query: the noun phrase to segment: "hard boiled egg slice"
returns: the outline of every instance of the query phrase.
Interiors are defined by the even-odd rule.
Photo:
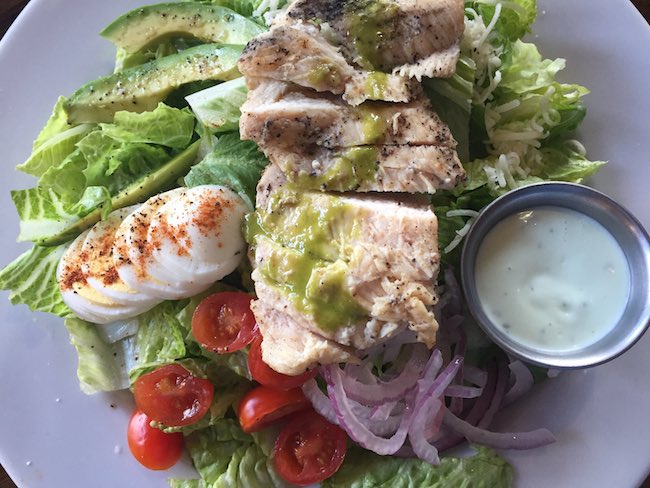
[[[192,280],[183,280],[173,276],[169,276],[169,280],[161,280],[153,276],[149,271],[152,261],[151,253],[153,248],[147,243],[147,235],[151,218],[163,205],[185,193],[186,188],[178,188],[152,197],[124,219],[116,231],[113,249],[113,260],[119,276],[128,286],[143,293],[163,299],[177,300],[198,294],[206,288],[203,283],[197,283]]]
[[[145,293],[140,292],[126,284],[120,277],[115,266],[113,256],[113,247],[117,229],[126,217],[138,209],[139,204],[114,211],[104,220],[94,225],[87,234],[81,249],[83,260],[81,267],[86,276],[87,283],[101,294],[118,303],[125,304],[142,304],[143,308],[160,303],[161,299]]]
[[[226,187],[214,185],[204,185],[189,189],[184,193],[162,206],[151,219],[147,236],[147,242],[151,247],[152,262],[149,268],[150,273],[160,279],[168,279],[172,276],[187,280],[193,280],[209,285],[221,279],[235,270],[245,253],[246,246],[242,233],[242,221],[249,208],[239,195]]]
[[[57,268],[57,281],[64,301],[76,315],[82,319],[99,324],[103,324],[136,316],[144,311],[141,304],[124,305],[116,302],[99,292],[88,284],[86,275],[82,269],[83,258],[82,251],[83,244],[90,230],[88,230],[78,236],[68,248],[62,257]]]

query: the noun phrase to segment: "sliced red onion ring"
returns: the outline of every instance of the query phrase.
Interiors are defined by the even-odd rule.
[[[438,449],[427,440],[436,434],[440,424],[436,425],[435,421],[431,422],[431,415],[435,419],[437,413],[443,406],[444,392],[456,375],[462,363],[462,358],[458,355],[425,389],[421,387],[427,383],[418,384],[418,389],[416,394],[412,420],[408,430],[409,441],[413,450],[418,457],[434,465],[439,464]]]
[[[514,378],[514,383],[507,392],[503,399],[502,406],[506,406],[519,398],[530,390],[534,384],[534,379],[532,374],[528,367],[520,360],[515,360],[507,364]]]
[[[520,432],[500,433],[488,431],[474,426],[454,415],[446,409],[445,410],[443,421],[444,425],[459,433],[469,441],[499,449],[530,449],[543,446],[555,442],[555,438],[551,432],[546,429],[538,429],[528,432]]]
[[[420,377],[423,366],[426,361],[426,357],[422,351],[424,349],[417,348],[404,366],[402,372],[392,380],[371,385],[362,383],[349,375],[341,375],[341,380],[348,397],[356,401],[365,405],[381,405],[387,402],[394,401],[403,398],[407,391],[413,388]]]
[[[390,416],[397,404],[397,401],[390,401],[382,405],[374,407],[370,416],[370,420],[377,421],[386,421]]]
[[[488,375],[487,372],[476,367],[472,366],[465,365],[463,369],[463,376],[464,380],[475,385],[480,387],[484,387],[486,383]]]
[[[337,416],[339,425],[344,429],[353,440],[363,447],[380,455],[389,455],[395,453],[403,444],[406,438],[411,417],[411,410],[407,405],[397,431],[389,438],[380,437],[372,432],[364,422],[355,415],[350,401],[347,396],[341,381],[341,371],[338,365],[328,365],[323,368],[328,386],[328,393]]]
[[[482,393],[483,389],[479,387],[466,386],[460,385],[450,384],[444,392],[445,396],[457,398],[463,398],[467,399],[479,397]]]
[[[485,384],[483,387],[483,392],[481,396],[477,398],[464,420],[473,425],[477,424],[483,417],[492,402],[497,381],[497,370],[496,363],[493,362],[488,365],[488,369],[485,373]],[[435,445],[440,453],[458,445],[464,440],[463,436],[453,432],[448,432],[435,440]]]
[[[504,355],[501,355],[497,360],[497,381],[495,386],[494,395],[490,404],[483,416],[478,422],[476,426],[484,429],[488,428],[497,412],[501,407],[504,395],[507,389],[510,374]]]
[[[367,364],[357,364],[349,363],[345,365],[344,370],[346,374],[353,376],[359,381],[365,384],[370,385],[374,385],[378,383],[378,379],[372,372],[368,367]]]
[[[415,455],[419,458],[433,465],[438,465],[440,461],[437,448],[428,442],[428,438],[434,435],[440,427],[440,423],[435,422],[427,429],[426,423],[430,414],[434,419],[441,418],[438,414],[443,408],[442,402],[436,397],[432,396],[425,399],[421,406],[422,408],[413,417],[409,430],[409,443]]]
[[[337,415],[332,406],[332,403],[328,397],[319,388],[315,379],[311,379],[302,385],[302,390],[305,395],[310,401],[315,411],[325,418],[331,423],[337,425],[339,424]]]

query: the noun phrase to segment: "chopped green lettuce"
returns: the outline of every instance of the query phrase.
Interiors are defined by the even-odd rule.
[[[72,317],[72,312],[63,301],[56,279],[56,271],[59,261],[65,250],[65,246],[51,247],[34,246],[3,268],[0,272],[0,289],[11,291],[9,298],[12,304],[26,304],[31,310],[49,313],[62,317]]]
[[[175,149],[183,149],[190,144],[193,136],[195,120],[191,112],[187,109],[176,109],[161,103],[153,111],[149,112],[137,113],[124,111],[116,113],[112,124],[101,124],[103,133],[119,142],[126,143],[146,143],[160,145]]]
[[[238,134],[227,134],[219,138],[212,151],[200,162],[193,167],[185,178],[185,184],[189,187],[207,184],[223,185],[237,192],[253,209],[255,200],[255,189],[263,170],[269,162],[252,141],[241,141]]]
[[[96,127],[92,124],[82,124],[53,135],[39,145],[35,147],[29,158],[23,163],[18,165],[17,169],[29,174],[36,176],[41,176],[47,169],[58,165],[75,150],[76,144]]]
[[[32,189],[12,191],[11,196],[20,218],[20,230],[17,240],[21,242],[26,241],[37,241],[65,230],[81,216],[55,192],[49,188],[37,187]]]
[[[161,104],[155,110],[138,114],[118,111],[112,124],[103,124],[99,127],[84,125],[56,132],[61,124],[51,122],[49,133],[54,133],[48,138],[44,137],[30,159],[22,165],[24,170],[40,177],[37,188],[13,191],[12,198],[21,220],[19,239],[40,242],[62,231],[95,209],[100,208],[104,217],[111,211],[111,198],[140,179],[152,173],[169,161],[172,156],[189,145],[194,135],[195,119],[188,109],[177,109]]]
[[[58,99],[48,120],[34,142],[33,146],[33,150],[35,150],[42,145],[48,140],[56,135],[74,127],[70,123],[69,125],[67,118],[67,114],[65,113],[64,106],[67,100],[65,97],[61,96]]]
[[[512,485],[513,469],[504,459],[488,448],[477,446],[474,456],[464,458],[444,457],[438,467],[417,459],[407,459],[377,455],[357,447],[349,448],[344,462],[338,472],[319,484],[323,488],[441,488],[453,486],[463,488],[506,488]],[[171,487],[182,487],[197,486],[229,488],[245,487],[281,487],[289,485],[278,477],[272,462],[272,444],[276,432],[271,432],[265,439],[244,434],[234,420],[222,419],[209,428],[196,431],[186,437],[186,445],[202,480],[170,480]]]
[[[77,351],[78,361],[77,374],[81,390],[88,395],[101,391],[112,391],[129,388],[128,369],[133,356],[133,339],[130,337],[109,345],[103,338],[97,325],[75,318],[68,318],[64,323],[70,335],[70,341]]]
[[[252,436],[243,433],[237,422],[231,419],[222,419],[210,427],[192,433],[186,437],[186,444],[194,464],[200,474],[202,485],[197,481],[190,484],[186,481],[174,480],[170,481],[171,486],[202,486],[214,488],[259,488],[288,487],[289,485],[280,479],[275,471],[271,458],[267,456]]]
[[[240,114],[240,108],[245,101],[248,93],[244,78],[240,77],[194,93],[186,97],[187,101],[199,122],[212,132],[217,133],[238,130]]]
[[[520,38],[531,30],[531,27],[535,20],[537,11],[536,6],[536,0],[509,0],[506,2],[498,2],[494,0],[478,0],[474,1],[465,2],[466,8],[473,8],[482,16],[486,24],[491,22],[496,12],[497,8],[500,10],[494,29],[504,40],[515,40]],[[502,5],[497,7],[497,3]]]
[[[150,371],[159,366],[173,362],[186,356],[186,351],[184,339],[185,332],[175,315],[186,305],[187,301],[166,301],[147,312],[138,316],[138,331],[134,340],[134,346],[135,358],[133,364],[128,373],[132,384],[141,375]]]
[[[437,467],[417,459],[403,459],[386,456],[380,456],[358,448],[349,449],[344,462],[339,471],[330,478],[321,483],[321,488],[444,488],[448,487],[461,488],[508,488],[512,485],[513,469],[506,461],[490,449],[478,446],[475,456],[464,458],[445,457]]]
[[[470,157],[469,148],[469,132],[476,65],[472,59],[464,55],[459,58],[454,75],[449,78],[432,78],[423,80],[423,85],[434,110],[449,127],[454,137],[458,143],[457,150],[461,162],[468,162]]]

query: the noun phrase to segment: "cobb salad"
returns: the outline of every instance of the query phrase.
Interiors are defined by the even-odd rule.
[[[247,92],[240,77],[211,87],[186,85],[188,78],[181,80],[183,93],[172,92],[140,114],[118,111],[108,119],[89,120],[69,128],[70,99],[61,101],[35,145],[35,152],[21,168],[40,178],[38,188],[13,193],[22,220],[21,237],[39,245],[2,271],[2,285],[13,290],[12,300],[68,318],[72,305],[64,300],[55,274],[73,246],[66,245],[81,231],[100,219],[103,225],[116,216],[111,207],[124,209],[177,185],[176,179],[184,177],[183,186],[208,190],[217,185],[235,193],[229,201],[249,210],[256,200],[255,187],[267,162],[253,144],[244,142],[231,130],[238,128],[239,110]],[[543,60],[532,45],[517,41],[534,19],[534,5],[467,3],[460,61],[452,78],[423,81],[431,103],[458,142],[457,151],[469,177],[460,189],[436,192],[432,199],[437,216],[444,273],[436,317],[440,325],[440,335],[461,329],[469,334],[468,347],[462,346],[468,384],[458,384],[450,402],[462,412],[462,397],[479,396],[496,386],[487,386],[490,375],[473,368],[486,366],[485,357],[493,357],[490,346],[469,323],[460,328],[462,305],[453,277],[453,266],[458,257],[458,244],[474,213],[498,194],[523,183],[543,179],[580,180],[603,163],[587,161],[580,143],[563,137],[580,122],[585,113],[579,99],[586,91],[578,86],[561,85],[552,79],[563,62]],[[79,310],[65,321],[80,355],[79,377],[85,390],[109,390],[137,385],[137,379],[165,364],[179,363],[196,377],[208,376],[216,392],[209,413],[191,427],[181,428],[205,484],[233,482],[252,487],[254,476],[269,476],[279,483],[270,463],[267,472],[261,474],[249,464],[266,463],[265,440],[242,435],[231,409],[250,386],[246,379],[253,370],[242,351],[216,355],[201,347],[190,318],[200,301],[193,289],[181,302],[167,300],[134,317],[97,317],[94,309],[86,316]],[[352,475],[381,485],[377,476],[424,476],[472,476],[472,462],[480,463],[483,478],[493,469],[498,480],[506,484],[510,475],[506,463],[481,447],[477,457],[462,461],[449,458],[435,469],[419,461],[381,458],[382,470],[371,469],[375,458],[366,450],[351,447],[339,472],[326,482],[348,486]],[[424,352],[404,336],[388,351],[368,351],[363,366],[384,381],[405,375],[458,378],[459,358],[452,361],[449,353],[460,351],[459,339],[447,338],[447,354],[418,358]],[[183,39],[164,40],[153,50],[136,53],[118,52],[117,73],[160,59],[171,65],[176,52],[205,54],[205,48]],[[356,443],[377,451],[382,433],[366,441],[339,417],[341,413],[322,406],[323,391],[310,381],[304,389],[314,407],[334,424],[339,423]],[[338,368],[323,369],[330,396],[347,400]],[[250,270],[243,266],[216,289],[250,289]],[[494,364],[501,389],[508,386],[509,376],[503,358]],[[263,32],[264,5],[258,8],[250,36]],[[175,266],[168,260],[154,281],[172,282],[164,272]],[[483,431],[474,439],[504,447]],[[398,409],[406,406],[394,405],[386,416],[404,420]],[[502,399],[491,395],[488,410],[498,409]],[[520,364],[512,363],[509,368],[522,373],[516,377],[529,377]],[[446,373],[438,376],[430,370],[443,361]],[[348,376],[356,388],[366,382],[358,376]],[[518,381],[507,396],[510,400],[522,386]],[[231,77],[229,70],[220,65],[223,80]],[[92,247],[86,235],[75,242]],[[109,322],[107,327],[97,327],[77,317],[96,323]],[[121,90],[119,74],[109,79]],[[184,107],[184,95],[188,98],[193,112]],[[182,263],[173,269],[181,275],[185,268]],[[182,248],[168,254],[182,258]],[[174,481],[179,487],[199,483]],[[369,399],[351,399],[363,406]],[[446,346],[440,337],[438,351]],[[124,211],[123,220],[135,213]],[[144,192],[134,197],[133,188]],[[463,434],[472,439],[474,430]],[[231,452],[220,443],[230,443]],[[347,419],[360,417],[351,412]]]

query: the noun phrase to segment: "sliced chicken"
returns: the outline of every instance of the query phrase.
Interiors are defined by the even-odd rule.
[[[260,231],[253,236],[254,279],[258,298],[253,310],[264,339],[262,348],[265,361],[273,368],[285,374],[297,374],[314,365],[347,360],[351,350],[364,349],[393,336],[407,327],[416,332],[418,339],[429,347],[434,345],[438,325],[430,308],[437,302],[434,286],[438,271],[437,220],[430,206],[421,198],[407,197],[398,202],[383,195],[335,195],[317,192],[298,193],[277,184],[283,180],[277,167],[271,165],[258,185],[257,221]],[[286,362],[278,349],[279,345],[288,348],[298,347]],[[329,309],[347,311],[333,314],[334,326],[327,321]],[[295,339],[308,332],[303,342]]]
[[[274,21],[275,25],[289,25],[303,22],[317,24],[333,30],[347,58],[365,68],[401,74],[410,77],[444,77],[453,74],[460,51],[460,41],[464,28],[464,0],[296,0],[285,13]]]
[[[320,33],[317,27],[307,24],[296,24],[276,27],[265,33],[257,36],[249,42],[238,63],[240,72],[248,78],[265,78],[292,83],[321,92],[330,92],[341,96],[350,104],[356,106],[366,100],[379,100],[397,102],[408,102],[419,87],[403,77],[377,72],[368,72],[357,69],[349,64],[336,47],[330,44]]]
[[[242,138],[256,141],[263,151],[268,144],[287,146],[314,144],[329,148],[348,147],[372,144],[394,144],[439,145],[455,147],[456,143],[449,129],[432,109],[426,97],[422,96],[408,103],[392,103],[369,101],[353,108],[337,97],[314,92],[281,82],[270,81],[257,84],[249,94],[248,98],[241,108],[240,133]]]
[[[439,189],[450,189],[465,180],[465,173],[455,150],[451,147],[434,145],[413,146],[409,145],[376,145],[329,149],[318,146],[296,146],[291,149],[270,144],[264,147],[264,151],[268,158],[280,168],[289,180],[304,189],[334,191],[432,193]]]

